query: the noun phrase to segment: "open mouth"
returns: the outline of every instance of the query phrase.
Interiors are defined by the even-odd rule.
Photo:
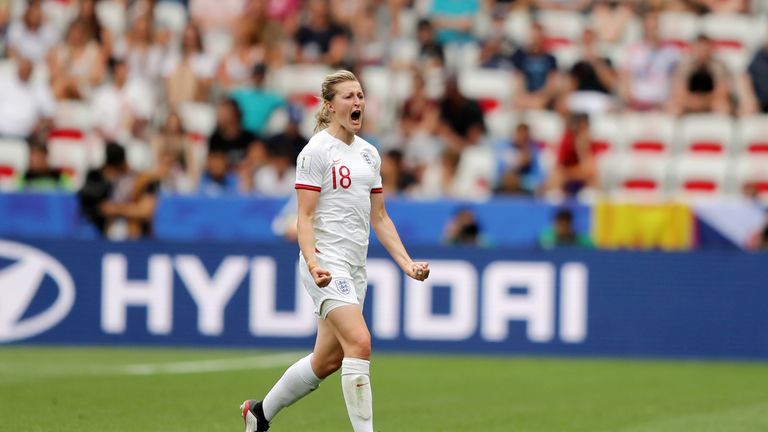
[[[361,118],[362,114],[362,111],[360,110],[355,110],[351,112],[351,120],[354,122],[359,122]]]

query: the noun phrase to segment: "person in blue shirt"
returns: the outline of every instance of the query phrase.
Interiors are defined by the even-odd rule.
[[[549,108],[556,94],[557,86],[557,73],[558,69],[555,57],[547,52],[544,43],[544,31],[541,23],[533,23],[531,30],[530,42],[527,47],[516,50],[511,59],[516,71],[515,77],[517,85],[515,103],[518,109],[544,109]]]
[[[244,129],[258,136],[263,136],[266,130],[266,127],[271,116],[276,110],[286,105],[285,99],[277,93],[265,88],[264,83],[267,71],[266,66],[262,64],[258,64],[253,67],[251,78],[251,85],[233,91],[230,97],[236,101],[242,113],[242,125]]]
[[[237,176],[232,172],[226,152],[214,150],[208,153],[206,160],[205,169],[200,179],[197,189],[199,195],[212,197],[237,195],[240,189]]]

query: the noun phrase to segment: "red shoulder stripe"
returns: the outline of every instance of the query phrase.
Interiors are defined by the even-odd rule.
[[[302,189],[314,191],[319,192],[321,191],[321,187],[310,185],[297,183],[296,185],[295,183],[295,189]]]

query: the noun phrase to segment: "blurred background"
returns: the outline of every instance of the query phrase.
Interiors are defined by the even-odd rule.
[[[379,149],[387,208],[412,256],[431,261],[432,275],[424,285],[407,280],[372,237],[368,270],[370,289],[365,308],[376,351],[504,355],[486,368],[480,358],[442,358],[381,357],[381,369],[414,380],[459,368],[471,375],[502,369],[522,392],[503,396],[532,409],[524,430],[692,430],[690,417],[654,424],[675,406],[686,412],[708,412],[700,426],[723,420],[721,430],[764,430],[766,368],[759,365],[688,370],[686,363],[587,363],[571,357],[768,360],[768,286],[768,89],[768,0],[0,0],[0,345],[0,382],[10,386],[0,416],[19,422],[12,429],[27,431],[22,400],[37,401],[52,377],[121,376],[127,392],[153,393],[134,376],[212,373],[210,399],[193,424],[206,431],[226,429],[208,418],[237,386],[240,370],[257,368],[264,387],[297,356],[281,351],[311,347],[315,326],[311,305],[296,278],[295,158],[313,132],[321,82],[328,73],[341,68],[352,70],[363,84],[367,108],[361,135]],[[471,395],[454,405],[425,393],[381,393],[381,411],[398,413],[406,402],[420,411],[388,416],[390,430],[510,430],[490,399],[457,424],[435,425],[443,410],[462,412],[465,401],[499,391],[496,375],[488,375],[477,387],[471,378],[461,384]],[[128,431],[136,420],[174,431],[170,417],[140,417],[108,407]],[[151,346],[158,350],[69,350],[72,345]],[[570,409],[553,416],[546,407],[556,393]],[[188,398],[193,383],[167,379],[166,385]],[[562,363],[510,358],[509,354],[565,357]],[[76,430],[114,430],[93,417]],[[648,428],[629,429],[626,412],[641,407],[634,417]],[[643,384],[653,383],[676,388],[659,396]],[[281,350],[255,361],[253,348]],[[147,410],[154,412],[164,401],[146,398]],[[198,348],[246,347],[249,351],[202,350]],[[401,423],[404,418],[423,418],[419,427]],[[299,418],[287,430],[309,430]],[[77,395],[64,404],[91,403]],[[189,351],[163,351],[156,348],[180,346]],[[67,346],[34,350],[30,344]],[[575,417],[592,419],[578,425],[567,422]],[[703,380],[717,386],[700,392]],[[540,386],[541,373],[553,379]],[[602,389],[585,395],[578,388]]]

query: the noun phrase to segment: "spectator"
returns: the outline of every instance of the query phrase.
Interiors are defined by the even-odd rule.
[[[625,40],[628,29],[633,18],[634,18],[638,1],[636,0],[597,0],[592,11],[592,21],[597,40],[602,43],[615,44],[621,43]]]
[[[419,62],[424,69],[441,69],[444,65],[444,49],[442,43],[437,40],[434,28],[430,19],[420,19],[417,25],[417,40],[419,44]]]
[[[472,32],[474,22],[474,18],[481,10],[481,4],[480,0],[465,0],[461,1],[449,0],[433,0],[430,13],[430,16],[437,30],[437,39],[441,44],[452,43],[462,43],[475,41]]]
[[[290,149],[277,147],[270,149],[268,163],[256,171],[254,177],[254,191],[258,194],[268,196],[281,197],[285,197],[293,193],[295,184],[295,163],[296,159]]]
[[[304,24],[299,27],[295,37],[296,47],[295,59],[297,63],[318,63],[336,67],[342,66],[347,50],[348,43],[347,30],[339,25],[334,21],[329,7],[328,0],[309,0],[307,4],[306,19]]]
[[[439,104],[440,114],[440,122],[438,128],[440,134],[447,145],[458,149],[462,148],[468,137],[470,127],[477,124],[484,125],[484,119],[482,111],[478,103],[474,100],[468,98],[462,94],[459,88],[457,79],[454,75],[446,79],[445,91],[442,99]]]
[[[300,130],[301,114],[301,108],[293,105],[288,107],[288,123],[284,131],[271,137],[267,141],[268,150],[281,149],[287,149],[290,155],[291,161],[296,161],[300,152],[307,143],[308,139],[302,135]]]
[[[540,9],[551,10],[563,10],[577,12],[585,12],[593,4],[592,0],[535,0],[535,6]]]
[[[192,21],[198,24],[204,32],[215,31],[227,31],[233,28],[238,19],[245,11],[246,0],[188,0],[189,13]]]
[[[208,151],[213,152],[218,151],[226,153],[230,164],[235,167],[244,160],[249,149],[258,140],[256,136],[250,132],[243,129],[241,122],[242,115],[237,103],[231,99],[225,99],[218,104],[217,111],[217,122],[216,127],[208,142]]]
[[[237,195],[240,190],[237,177],[232,171],[226,152],[218,150],[208,152],[206,159],[205,168],[200,179],[197,189],[197,194],[210,197],[229,196]]]
[[[210,87],[216,70],[216,59],[204,52],[201,34],[199,29],[194,23],[188,23],[183,32],[181,50],[169,52],[162,67],[165,80],[166,97],[171,107],[175,107],[184,102],[208,100]]]
[[[351,35],[349,46],[349,54],[348,63],[354,62],[355,66],[381,65],[385,62],[389,43],[381,36],[378,26],[378,22],[375,15],[376,9],[371,5],[361,11],[355,19],[350,23]]]
[[[515,50],[514,42],[509,37],[507,33],[506,24],[507,12],[501,9],[494,9],[492,28],[485,39],[481,44],[480,48],[479,61],[482,67],[507,70],[511,70],[515,67],[511,60]]]
[[[110,226],[117,220],[123,217],[125,212],[131,208],[128,203],[135,178],[128,168],[125,151],[123,147],[115,143],[107,143],[105,150],[105,164],[100,168],[88,172],[83,186],[78,193],[81,211],[97,228],[102,235],[114,238],[113,236],[125,237],[120,233],[109,234]]]
[[[129,80],[144,79],[150,84],[161,75],[161,68],[163,61],[163,50],[158,43],[159,35],[155,28],[152,15],[143,13],[134,19],[126,34],[115,43],[112,56],[127,63],[128,67],[128,76]]]
[[[101,25],[96,9],[96,4],[97,0],[79,0],[78,5],[78,13],[76,19],[83,20],[84,26],[85,36],[88,41],[96,41],[103,51],[103,57],[107,59],[111,57],[113,43],[111,34],[109,30]]]
[[[252,70],[250,85],[236,90],[231,94],[231,98],[236,101],[242,113],[242,122],[243,128],[253,134],[260,136],[264,134],[267,125],[272,114],[279,108],[285,106],[286,102],[283,97],[271,90],[265,87],[264,83],[267,71],[266,66],[262,64],[256,64]]]
[[[476,122],[469,126],[465,143],[461,150],[460,159],[456,171],[456,185],[454,189],[454,196],[465,199],[480,200],[490,197],[495,180],[495,163],[493,155],[493,147],[490,142],[483,122]]]
[[[120,142],[127,142],[130,138],[143,136],[146,128],[154,113],[155,103],[151,89],[141,80],[128,80],[128,65],[122,60],[111,60],[110,65],[112,80],[96,89],[93,94],[93,104],[94,116],[97,120],[97,129],[105,139]]]
[[[592,142],[589,130],[589,117],[583,114],[575,114],[570,117],[561,142],[555,167],[548,180],[547,190],[557,195],[564,194],[570,197],[574,197],[587,188],[594,188],[597,184],[597,175],[595,163],[592,151]]]
[[[48,151],[46,145],[37,143],[30,145],[29,156],[29,162],[27,170],[20,180],[20,189],[40,191],[47,191],[61,189],[69,189],[70,185],[67,176],[59,169],[52,168],[48,164]]]
[[[496,192],[500,194],[515,195],[521,194],[532,195],[540,190],[544,180],[544,175],[539,156],[539,149],[542,144],[531,137],[529,124],[521,123],[516,127],[512,141],[503,140],[499,141],[495,149],[495,159],[497,163],[497,176],[500,180],[497,185]]]
[[[590,114],[597,114],[607,112],[615,107],[613,92],[617,85],[618,78],[610,60],[599,55],[596,44],[594,31],[588,28],[583,31],[582,38],[582,57],[571,68],[561,100],[562,101],[561,112],[582,112]]]
[[[186,132],[180,117],[175,111],[168,114],[162,127],[151,139],[150,143],[152,151],[153,160],[158,161],[163,153],[174,153],[176,159],[186,161],[185,168],[188,177],[192,183],[196,183],[199,178],[202,161],[199,161],[195,149]]]
[[[748,92],[748,97],[745,97],[745,102],[751,105],[746,112],[755,112],[768,113],[768,38],[765,42],[761,48],[757,50],[748,67],[747,74],[747,79],[751,85],[746,86],[753,92]]]
[[[35,63],[39,63],[45,60],[50,49],[55,46],[58,38],[55,29],[50,25],[44,23],[42,8],[42,0],[32,0],[27,3],[27,7],[20,21],[16,21],[12,22],[8,29],[6,37],[7,51],[7,55],[12,59],[26,58]]]
[[[541,247],[547,249],[551,249],[567,247],[588,248],[592,248],[592,242],[588,236],[577,232],[574,226],[573,219],[574,215],[570,209],[561,209],[556,212],[552,227],[545,230],[540,236],[539,242]]]
[[[460,158],[460,152],[452,148],[446,148],[442,153],[439,159],[431,162],[422,167],[416,171],[418,182],[413,191],[414,196],[421,199],[431,199],[457,196],[456,190],[458,189],[456,178],[456,173]]]
[[[217,75],[217,82],[222,89],[227,91],[250,84],[252,70],[255,65],[264,63],[266,59],[266,51],[260,39],[260,33],[253,23],[245,19],[241,19],[237,21],[234,31],[234,45],[229,53],[224,57],[219,65]]]
[[[522,109],[548,109],[556,94],[557,78],[557,63],[555,57],[545,51],[544,44],[544,30],[541,24],[535,22],[531,28],[530,42],[527,47],[516,50],[512,57],[512,62],[515,67],[516,94],[515,103],[516,107]]]
[[[449,221],[445,228],[443,236],[443,242],[450,245],[469,246],[485,246],[486,242],[482,234],[482,228],[473,211],[465,206],[457,210]]]
[[[625,61],[620,70],[620,83],[621,95],[627,107],[632,110],[641,111],[660,110],[668,108],[674,70],[679,58],[678,52],[675,48],[662,45],[658,33],[658,15],[650,13],[643,18],[643,40],[627,48]]]
[[[726,65],[718,59],[714,58],[711,39],[703,35],[698,37],[692,48],[691,54],[681,62],[676,71],[673,87],[673,99],[671,105],[671,112],[677,115],[691,113],[713,112],[726,115],[731,113],[730,90],[730,75]]]
[[[94,40],[88,39],[89,23],[82,19],[78,18],[71,23],[66,34],[65,42],[51,51],[49,55],[49,71],[51,78],[51,84],[54,95],[57,99],[87,99],[90,95],[92,89],[103,81],[106,67],[106,60],[98,43]]]
[[[17,74],[0,79],[0,136],[22,138],[26,138],[32,135],[44,134],[50,124],[55,108],[55,102],[46,82],[31,82],[34,65],[30,60],[21,57],[17,62]]]
[[[385,153],[381,163],[381,174],[384,193],[388,195],[398,195],[407,192],[415,183],[415,177],[405,167],[403,159],[403,153],[398,150],[394,149]]]

